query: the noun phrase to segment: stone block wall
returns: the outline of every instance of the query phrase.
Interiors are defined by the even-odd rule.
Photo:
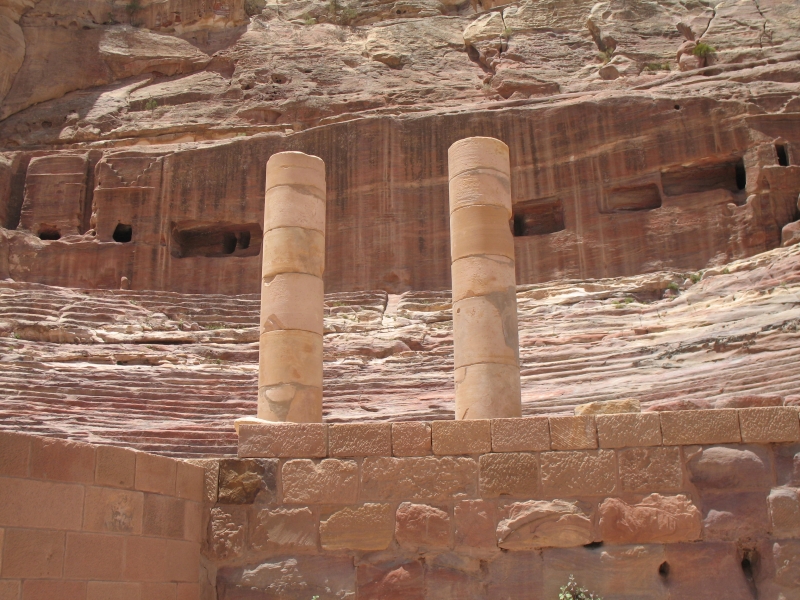
[[[0,600],[197,600],[200,596],[199,576],[204,470],[187,462],[117,447],[93,445],[5,432],[0,435]]]
[[[215,571],[217,600],[341,598],[364,599],[553,599],[572,573],[581,585],[612,599],[761,598],[798,598],[800,572],[800,422],[793,406],[678,412],[413,423],[240,425],[240,458],[209,463],[218,483],[207,488],[213,504],[204,554]]]

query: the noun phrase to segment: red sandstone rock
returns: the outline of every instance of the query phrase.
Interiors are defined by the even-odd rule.
[[[447,512],[431,506],[405,502],[397,508],[396,519],[395,538],[401,547],[412,552],[423,552],[429,549],[446,548],[452,545],[451,521]]]
[[[497,528],[497,541],[499,547],[514,550],[527,550],[545,547],[564,547],[583,546],[595,540],[591,513],[587,513],[576,504],[559,500],[553,501],[531,501],[509,505],[507,518],[501,521]]]
[[[668,543],[684,541],[692,541],[700,538],[701,530],[701,513],[690,499],[683,495],[673,496],[664,496],[657,494],[651,494],[638,503],[629,504],[620,499],[612,498],[606,500],[599,506],[599,531],[603,541],[614,543]]]

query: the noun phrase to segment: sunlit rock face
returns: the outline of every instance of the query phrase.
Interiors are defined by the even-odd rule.
[[[793,243],[800,181],[800,109],[798,87],[800,9],[793,3],[685,5],[675,2],[520,2],[501,5],[461,2],[219,2],[66,3],[13,1],[0,17],[7,59],[0,69],[0,274],[21,281],[92,288],[128,288],[200,293],[242,294],[258,291],[266,160],[276,151],[299,150],[325,159],[328,175],[326,291],[381,289],[389,293],[450,289],[446,149],[457,139],[479,135],[499,138],[509,146],[518,284],[566,278],[618,277],[669,269],[698,270]]]

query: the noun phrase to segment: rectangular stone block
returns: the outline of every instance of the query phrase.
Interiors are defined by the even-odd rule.
[[[29,473],[29,465],[31,442],[31,436],[9,432],[0,432],[0,476],[27,477]]]
[[[432,454],[432,446],[431,427],[429,423],[421,422],[402,422],[392,424],[392,443],[393,455],[398,457],[409,456],[425,456]]]
[[[97,446],[96,451],[95,485],[133,489],[135,482],[136,452],[130,449],[111,446]]]
[[[665,411],[660,413],[662,436],[664,445],[677,445],[708,444],[741,442],[737,409],[714,409],[712,410],[699,410]]]
[[[456,455],[479,454],[491,452],[491,421],[487,419],[477,419],[475,420],[449,420],[435,421],[431,422],[432,432],[432,444],[434,455]]]
[[[327,425],[320,423],[277,423],[271,424],[242,423],[239,427],[239,438],[238,455],[242,458],[321,458],[327,456]]]
[[[23,583],[22,590],[22,600],[86,600],[87,588],[87,583],[82,581],[36,580],[28,580]]]
[[[316,552],[318,537],[318,520],[311,508],[307,507],[288,508],[282,507],[277,507],[273,509],[267,508],[261,509],[251,515],[249,519],[250,528],[248,538],[250,546],[256,551],[273,554],[284,553],[291,554],[299,552],[303,553]]]
[[[140,583],[126,582],[110,582],[90,581],[87,585],[87,600],[144,600]],[[148,595],[147,600],[151,600]]]
[[[144,495],[143,518],[142,531],[144,535],[182,539],[185,525],[185,501],[178,498],[148,493]]]
[[[200,600],[200,594],[201,592],[199,583],[177,583],[176,600]]]
[[[534,498],[538,491],[538,460],[536,454],[526,453],[507,453],[483,454],[479,459],[479,473],[480,495],[485,498],[493,498],[503,496],[519,498]]]
[[[652,446],[660,445],[662,441],[659,412],[647,412],[645,413],[631,413],[596,415],[595,418],[599,444],[599,448],[614,448]]]
[[[358,491],[358,466],[356,462],[345,460],[326,459],[317,463],[308,459],[289,460],[282,466],[283,499],[285,503],[298,504],[351,504],[356,502]]]
[[[135,489],[139,490],[174,496],[175,495],[176,467],[177,461],[167,457],[154,455],[142,452],[137,452],[136,459]]]
[[[175,600],[177,591],[178,584],[174,583],[161,583],[144,582],[137,584],[141,586],[141,600]]]
[[[531,417],[492,419],[491,423],[492,445],[492,452],[528,452],[545,451],[551,449],[548,417],[544,416]]]
[[[455,504],[454,511],[454,520],[455,530],[454,537],[456,549],[460,553],[470,555],[498,552],[496,533],[498,518],[496,506],[492,501],[482,500],[463,500]]]
[[[7,529],[4,534],[3,549],[2,571],[0,577],[26,579],[61,578],[63,570],[65,543],[65,532],[59,531],[24,529]]]
[[[17,580],[0,580],[0,600],[19,600],[21,592],[21,582]]]
[[[204,468],[204,501],[210,504],[216,503],[218,490],[219,464],[220,465],[219,461],[214,459],[187,459],[186,462]]]
[[[162,581],[188,582],[193,583],[198,582],[200,571],[200,546],[198,543],[176,540],[166,540],[166,570],[169,576]]]
[[[800,420],[797,408],[793,407],[763,407],[761,408],[750,408],[738,409],[742,441],[746,443],[768,443],[791,442],[800,440]]]
[[[189,501],[185,501],[185,511],[183,539],[187,541],[197,542],[201,542],[204,536],[203,519],[203,508],[202,504]]]
[[[124,559],[124,537],[120,536],[91,533],[69,532],[66,539],[66,552],[64,566],[64,579],[112,581],[120,580],[122,576]]]
[[[83,516],[84,489],[82,485],[8,478],[0,478],[0,526],[43,528],[67,530],[80,530]]]
[[[367,503],[360,506],[344,508],[332,514],[325,520],[320,523],[319,531],[322,548],[329,551],[348,550],[373,551],[385,550],[392,542],[395,525],[395,517],[393,507],[388,504]]]
[[[328,446],[329,456],[336,457],[392,456],[391,423],[352,423],[350,424],[333,424],[328,426]]]
[[[592,449],[597,448],[597,437],[594,416],[554,416],[549,418],[549,422],[551,446],[552,450],[569,450]]]
[[[167,568],[167,539],[147,537],[130,536],[126,538],[125,563],[123,581],[162,582],[173,579]]]
[[[630,492],[664,492],[681,490],[683,486],[683,476],[680,447],[642,447],[640,448],[627,448],[618,452],[620,481],[623,491]]]
[[[129,490],[98,487],[86,487],[83,520],[83,529],[87,531],[127,534],[141,534],[144,494],[140,492]]]
[[[616,486],[616,459],[614,451],[606,450],[596,450],[592,451],[578,451],[546,452],[541,454],[541,475],[543,494],[548,497],[561,497],[603,495],[614,493]]]
[[[368,457],[363,460],[361,467],[361,485],[360,492],[362,501],[446,501],[456,497],[475,497],[477,490],[477,463],[474,459],[465,457],[409,457],[405,458],[383,457]]]
[[[31,442],[30,474],[33,478],[85,483],[90,484],[94,482],[95,461],[95,448],[89,444],[49,438],[42,438],[34,437]]]
[[[205,475],[205,468],[183,461],[178,461],[176,467],[176,495],[181,498],[197,502],[202,502],[204,497]]]

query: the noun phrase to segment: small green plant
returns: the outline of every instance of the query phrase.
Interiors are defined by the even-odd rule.
[[[505,27],[502,33],[502,37],[506,38],[506,39],[510,38],[513,32],[513,30],[509,27]]]
[[[693,273],[688,276],[692,283],[696,283],[700,281],[701,279],[701,274],[699,273]]]
[[[678,284],[674,282],[670,282],[667,287],[667,289],[677,292],[679,289],[679,288]]]
[[[716,50],[713,46],[701,42],[697,44],[692,51],[692,54],[698,57],[702,58],[706,58],[709,56],[715,54]]]
[[[561,600],[603,600],[600,596],[594,594],[586,589],[579,586],[575,580],[573,575],[571,573],[568,583],[564,586],[561,587],[558,599]]]
[[[730,271],[728,267],[725,267],[722,272],[722,274],[730,274]]]
[[[340,24],[347,25],[353,22],[358,16],[358,12],[355,8],[349,7],[341,11],[339,18]]]
[[[304,25],[309,26],[315,25],[318,21],[314,18],[312,17],[308,17],[304,19],[303,18]]]
[[[663,71],[670,71],[671,67],[669,63],[648,63],[644,66],[643,70],[652,72]]]
[[[145,109],[151,111],[151,114],[157,107],[158,109],[158,104],[157,100],[156,100],[151,97],[148,100],[145,105]]]
[[[141,10],[142,7],[139,0],[132,0],[125,6],[125,10],[128,14],[131,17]]]
[[[606,64],[614,57],[615,48],[609,47],[604,50],[598,53],[598,58],[603,62],[601,63]]]

